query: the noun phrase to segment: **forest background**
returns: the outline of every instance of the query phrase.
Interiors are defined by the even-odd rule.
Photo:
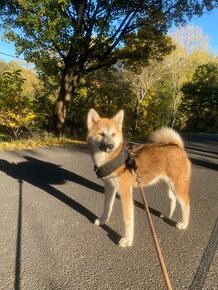
[[[181,132],[195,133],[200,132],[218,133],[218,57],[209,51],[209,45],[207,36],[203,34],[200,28],[195,26],[187,26],[174,29],[170,36],[173,47],[172,51],[159,60],[151,59],[147,64],[130,62],[124,64],[118,62],[112,66],[94,71],[82,77],[68,109],[68,117],[65,124],[65,133],[67,137],[84,139],[86,134],[86,118],[89,108],[95,108],[102,116],[112,116],[121,108],[125,110],[125,135],[130,138],[143,138],[156,128],[163,126],[170,126]],[[0,140],[5,141],[23,138],[30,138],[37,135],[41,136],[54,132],[54,116],[55,104],[59,90],[59,80],[50,76],[45,77],[35,70],[24,68],[18,62],[12,61],[8,63],[0,60]]]

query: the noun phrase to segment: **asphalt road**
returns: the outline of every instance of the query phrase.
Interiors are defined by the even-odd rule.
[[[76,290],[103,289],[123,290],[132,289],[136,290],[145,289],[149,290],[165,288],[160,268],[144,211],[140,195],[136,190],[134,195],[135,203],[135,237],[133,246],[129,248],[120,248],[117,244],[124,230],[122,219],[121,204],[117,197],[111,219],[107,225],[102,227],[95,226],[93,222],[102,209],[104,197],[101,181],[97,179],[93,171],[93,165],[87,147],[82,144],[62,147],[10,152],[0,152],[0,227],[1,231],[0,242],[0,289],[8,290],[12,289],[39,290],[62,290],[69,289]],[[180,231],[173,226],[175,222],[160,219],[160,213],[166,215],[169,211],[169,203],[158,186],[146,190],[149,206],[168,269],[173,289],[204,289],[213,290],[218,289],[218,253],[217,249],[218,235],[218,189],[218,136],[201,135],[203,136],[185,138],[188,152],[193,164],[193,173],[190,193],[191,199],[191,216],[190,225],[186,231]],[[174,221],[178,220],[181,214],[178,208],[173,217]]]

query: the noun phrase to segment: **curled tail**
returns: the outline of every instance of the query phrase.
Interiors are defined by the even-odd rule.
[[[165,127],[160,128],[162,129],[158,129],[156,130],[150,135],[149,140],[155,143],[162,144],[174,144],[180,147],[180,148],[184,148],[184,144],[182,139],[178,133],[171,128]]]

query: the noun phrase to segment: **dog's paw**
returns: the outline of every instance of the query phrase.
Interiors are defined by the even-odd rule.
[[[100,218],[99,218],[95,220],[94,224],[98,226],[105,224],[105,220],[104,220]]]
[[[183,222],[177,222],[176,227],[181,230],[183,230],[187,228],[188,224],[184,224]]]
[[[132,240],[129,240],[124,237],[122,238],[121,238],[119,242],[119,246],[124,247],[128,247],[132,246]]]
[[[95,225],[99,226],[100,224],[99,218],[98,220],[97,218],[94,222]]]

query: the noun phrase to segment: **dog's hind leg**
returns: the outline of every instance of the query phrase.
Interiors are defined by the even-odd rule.
[[[174,193],[173,192],[169,186],[168,193],[168,194],[170,201],[170,211],[169,218],[171,218],[175,210],[176,206],[176,197]]]
[[[182,199],[178,197],[178,200],[181,207],[182,213],[182,221],[178,222],[176,225],[177,228],[180,229],[186,229],[189,223],[190,207],[189,202],[187,202]]]
[[[102,225],[106,223],[109,219],[111,214],[114,202],[116,193],[116,189],[113,183],[111,183],[107,181],[106,183],[105,181],[105,193],[104,208],[103,212],[99,218],[95,220],[95,224],[98,225]]]
[[[176,193],[176,197],[181,207],[182,213],[182,217],[181,221],[177,223],[176,227],[179,229],[186,229],[189,223],[190,209],[189,198],[188,189],[188,185],[186,184],[180,184],[180,186],[176,188],[175,187]]]
[[[175,210],[176,206],[176,197],[173,190],[173,185],[171,181],[167,178],[165,178],[161,184],[162,189],[167,193],[170,201],[170,209],[169,218],[171,218]],[[161,217],[165,217],[162,215],[161,213]]]

